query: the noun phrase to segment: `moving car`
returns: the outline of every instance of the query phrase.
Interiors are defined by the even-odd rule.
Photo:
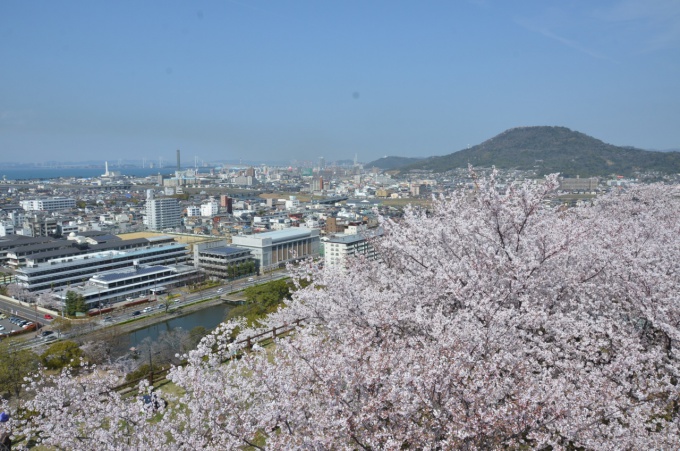
[[[136,316],[141,315],[141,311],[134,311],[132,314],[132,316]]]
[[[44,317],[47,320],[53,320],[54,318],[53,316],[49,314],[45,314]]]

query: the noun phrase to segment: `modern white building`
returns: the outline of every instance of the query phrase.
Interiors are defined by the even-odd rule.
[[[75,208],[76,204],[75,200],[71,198],[59,197],[53,197],[49,198],[40,198],[20,201],[20,204],[23,209],[27,211],[52,211]]]
[[[214,198],[210,198],[207,202],[202,204],[200,210],[200,215],[204,217],[210,217],[214,216],[218,214],[219,208],[219,204]]]
[[[287,262],[310,257],[317,257],[319,253],[320,238],[318,229],[299,228],[294,227],[287,229],[251,235],[238,235],[232,237],[232,244],[235,246],[250,249],[261,270],[266,271],[283,266]]]
[[[364,256],[368,259],[374,260],[378,258],[376,251],[370,240],[374,237],[380,236],[384,233],[381,228],[374,231],[357,234],[340,234],[329,237],[324,243],[324,263],[326,268],[335,268],[342,269],[346,268],[351,258],[358,256]]]
[[[0,222],[0,236],[4,236],[11,235],[15,234],[15,228],[13,223],[8,221],[9,222]]]
[[[188,206],[187,209],[187,216],[190,217],[196,217],[201,216],[201,211],[200,207],[193,205],[195,206]]]
[[[192,266],[184,265],[135,265],[130,267],[102,272],[93,276],[85,284],[58,289],[53,294],[60,304],[64,306],[69,290],[82,296],[89,308],[96,308],[142,296],[149,296],[153,293],[169,286],[181,286],[191,281],[198,275],[198,271]]]
[[[285,206],[286,210],[298,210],[300,207],[300,202],[297,198],[296,196],[290,196],[289,200],[285,200]]]
[[[29,261],[26,267],[18,268],[16,272],[17,282],[29,291],[38,291],[60,287],[77,285],[84,282],[97,273],[125,268],[140,264],[159,265],[181,264],[187,260],[187,245],[174,242],[163,242],[156,244],[151,240],[147,240],[147,245],[141,248],[110,250],[50,259],[39,262]],[[64,254],[61,250],[54,253]]]
[[[148,229],[162,231],[160,230],[171,229],[179,226],[180,222],[181,210],[177,199],[173,198],[155,198],[152,190],[147,190],[146,209],[146,215],[144,221]]]

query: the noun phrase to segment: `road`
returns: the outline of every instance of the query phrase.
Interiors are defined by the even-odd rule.
[[[24,303],[20,304],[16,302],[6,300],[3,296],[0,296],[0,310],[8,316],[18,316],[29,321],[41,324],[42,326],[46,322],[44,318],[44,313],[38,310],[35,306]]]
[[[289,277],[288,271],[279,271],[262,276],[255,276],[194,293],[188,294],[183,294],[178,298],[168,301],[162,296],[157,301],[126,308],[103,314],[99,317],[94,317],[88,322],[87,332],[119,324],[143,319],[154,315],[158,315],[158,321],[164,320],[166,315],[172,315],[182,307],[230,293],[241,291],[251,286]],[[49,326],[50,321],[44,319],[44,313],[36,310],[33,305],[28,306],[0,298],[0,310],[10,315],[19,316],[30,321]],[[17,338],[23,342],[20,347],[37,347],[46,344],[41,338],[35,338],[35,332],[31,335],[23,334]],[[71,334],[67,332],[60,334],[60,338],[68,338]],[[74,333],[78,334],[86,332],[82,330]],[[132,314],[139,311],[138,315]],[[148,307],[149,311],[144,312]]]
[[[168,301],[162,295],[158,301],[153,301],[147,304],[142,304],[116,311],[102,314],[99,319],[92,329],[97,329],[131,321],[132,320],[140,320],[153,315],[157,315],[159,317],[158,321],[162,321],[165,315],[175,314],[177,310],[182,307],[230,293],[241,291],[251,286],[281,279],[288,278],[289,275],[285,270],[264,276],[257,276],[226,284],[198,292],[189,294],[183,294],[179,297]],[[141,312],[137,315],[132,314],[136,312]],[[150,309],[145,312],[146,308]]]

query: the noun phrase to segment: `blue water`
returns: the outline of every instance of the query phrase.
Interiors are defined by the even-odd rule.
[[[102,168],[61,167],[63,168],[0,168],[0,179],[4,178],[7,180],[34,180],[38,179],[43,180],[65,177],[88,178],[99,177],[106,171]],[[119,172],[124,176],[143,177],[160,173],[164,175],[174,174],[175,168],[140,168],[142,167],[117,169],[109,167],[109,170]],[[208,172],[209,170],[204,168],[203,171]]]
[[[176,328],[181,328],[188,331],[198,326],[202,326],[209,330],[213,330],[225,319],[226,315],[233,307],[227,304],[218,304],[191,313],[180,317],[171,317],[167,320],[133,331],[128,334],[129,341],[124,344],[126,348],[138,346],[140,342],[146,338],[150,338],[153,341],[157,340],[160,334],[165,331],[170,331]]]

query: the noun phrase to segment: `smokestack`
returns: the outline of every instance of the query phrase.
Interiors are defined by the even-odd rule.
[[[180,161],[180,151],[178,148],[176,152],[177,158],[177,171],[179,171],[181,170]]]

